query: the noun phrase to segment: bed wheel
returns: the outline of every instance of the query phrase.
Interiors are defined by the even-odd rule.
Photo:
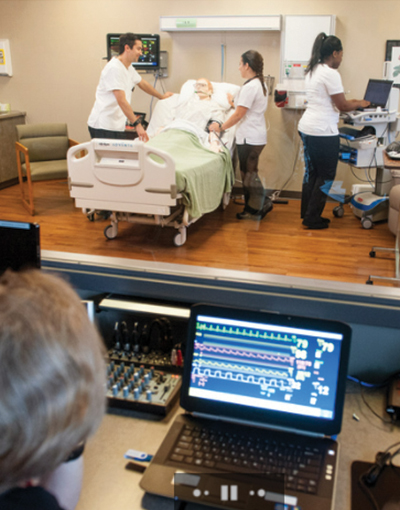
[[[183,228],[178,231],[180,232],[176,234],[174,238],[174,245],[178,247],[183,245],[186,241],[186,228]]]
[[[104,230],[104,234],[106,238],[110,240],[114,239],[117,235],[118,231],[118,225],[116,224],[110,224],[112,225],[108,225]]]

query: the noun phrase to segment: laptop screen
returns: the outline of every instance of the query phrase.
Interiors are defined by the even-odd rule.
[[[187,404],[202,412],[225,411],[231,417],[260,421],[318,432],[340,427],[349,344],[350,328],[343,324],[331,321],[247,311],[201,305],[193,308],[189,326],[188,352],[185,358],[185,373],[183,394],[187,392],[187,398],[183,397],[182,405]]]
[[[383,108],[386,107],[393,81],[386,80],[370,79],[368,83],[364,98],[365,100],[370,101],[371,105],[375,107],[379,107]]]

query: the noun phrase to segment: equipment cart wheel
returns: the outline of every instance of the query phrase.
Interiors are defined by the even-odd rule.
[[[117,235],[118,233],[118,225],[116,222],[115,224],[111,224],[107,226],[104,230],[104,234],[106,238],[110,240],[114,239]]]
[[[373,250],[372,249],[369,253],[369,255],[372,259],[373,258],[376,256],[376,252]]]
[[[369,229],[373,228],[373,223],[371,219],[372,218],[366,217],[362,217],[361,220],[361,224],[364,229]]]
[[[179,229],[179,233],[176,234],[174,238],[174,245],[178,247],[183,245],[186,241],[186,229],[185,227]]]
[[[335,207],[334,207],[333,211],[333,215],[338,218],[342,218],[344,214],[344,209],[342,205],[340,205]]]
[[[368,285],[373,285],[373,281],[369,279],[366,281],[367,286]]]

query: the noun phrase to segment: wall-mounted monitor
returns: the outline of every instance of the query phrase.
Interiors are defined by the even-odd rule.
[[[138,62],[134,62],[132,65],[138,70],[151,71],[158,69],[160,66],[160,36],[157,34],[135,34],[141,39],[143,47],[143,52]],[[107,59],[109,60],[113,57],[119,55],[119,38],[121,34],[114,34],[107,34]]]

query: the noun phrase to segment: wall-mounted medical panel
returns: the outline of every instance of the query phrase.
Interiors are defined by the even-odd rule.
[[[12,76],[12,71],[11,58],[9,40],[7,39],[0,39],[0,75],[7,76]]]
[[[291,15],[285,16],[284,21],[281,39],[281,80],[286,79],[303,79],[305,68],[311,56],[312,47],[316,37],[319,33],[324,32],[328,35],[334,35],[336,17],[332,15]]]
[[[311,56],[312,47],[316,37],[319,33],[323,32],[329,35],[334,35],[335,31],[336,19],[335,15],[289,15],[284,17],[282,26],[281,37],[281,59],[280,82],[277,87],[280,93],[279,98],[286,94],[286,101],[279,101],[278,106],[283,107],[300,109],[305,108],[306,97],[305,96],[304,83],[305,71]]]
[[[281,15],[274,15],[240,16],[233,15],[229,16],[160,16],[160,30],[165,31],[252,31],[256,30],[261,31],[270,30],[281,31]]]

